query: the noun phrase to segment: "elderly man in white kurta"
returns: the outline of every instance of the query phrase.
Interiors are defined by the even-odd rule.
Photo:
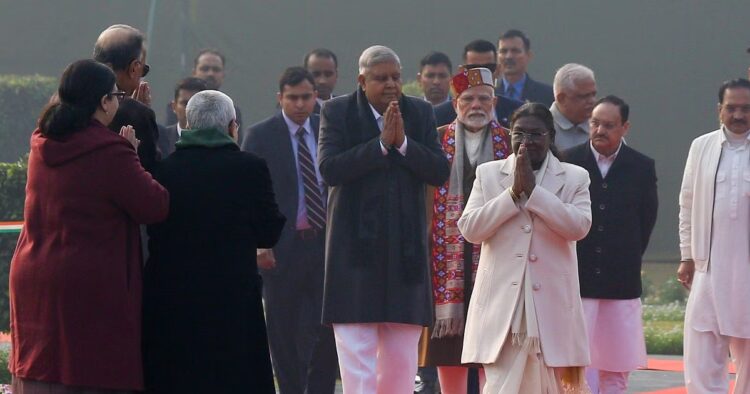
[[[682,260],[678,272],[679,281],[691,291],[688,301],[685,322],[685,379],[689,394],[728,393],[727,354],[731,354],[737,368],[735,393],[748,393],[748,358],[750,352],[750,246],[750,81],[743,78],[724,82],[719,92],[719,107],[720,129],[696,138],[692,143],[685,168],[680,197],[679,233]]]

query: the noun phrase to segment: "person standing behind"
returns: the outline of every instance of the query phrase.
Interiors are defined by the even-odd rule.
[[[628,104],[617,96],[607,96],[596,102],[590,121],[590,141],[562,153],[566,161],[584,168],[589,172],[591,183],[589,187],[592,204],[592,231],[582,240],[577,243],[577,250],[581,293],[591,352],[591,364],[587,371],[587,380],[593,393],[614,394],[627,392],[629,372],[646,366],[646,352],[641,313],[641,272],[642,256],[646,249],[657,217],[658,201],[654,160],[625,145],[623,139],[630,129]]]
[[[311,51],[305,55],[303,62],[303,67],[312,74],[318,94],[313,111],[314,114],[319,114],[323,103],[334,97],[333,92],[336,85],[338,76],[337,61],[337,57],[332,51],[323,48],[319,48]]]
[[[528,63],[533,57],[531,50],[531,43],[528,37],[520,30],[511,29],[505,32],[500,36],[498,44],[498,62],[501,71],[496,90],[496,94],[520,101],[538,102],[550,107],[554,100],[553,88],[549,85],[534,80],[527,74]]]
[[[175,151],[175,145],[181,134],[182,130],[186,128],[187,120],[185,112],[186,106],[189,100],[195,93],[208,89],[204,80],[193,77],[189,77],[180,81],[175,88],[174,95],[174,100],[169,104],[177,118],[177,122],[169,126],[161,128],[159,135],[158,144],[163,158],[165,158]]]
[[[189,129],[184,130],[173,154],[159,164],[154,176],[170,193],[170,213],[165,222],[149,226],[149,256],[144,275],[144,363],[147,393],[184,393],[193,392],[238,393],[242,392],[275,393],[267,342],[261,295],[261,280],[257,272],[255,249],[272,247],[278,240],[285,221],[275,201],[269,171],[264,161],[255,155],[240,151],[235,141],[239,130],[232,100],[220,91],[206,90],[195,94],[188,103],[186,113]]]
[[[436,319],[426,351],[426,364],[438,367],[441,392],[445,394],[463,394],[467,393],[468,368],[461,364],[461,356],[465,318],[473,287],[480,252],[479,247],[466,241],[457,229],[457,222],[469,197],[475,178],[476,167],[485,162],[507,158],[511,151],[509,133],[493,119],[493,109],[495,104],[494,83],[490,69],[476,68],[460,72],[451,79],[451,87],[454,95],[453,104],[456,108],[457,118],[452,124],[438,128],[439,140],[451,164],[451,174],[447,183],[434,190],[434,198],[430,199],[428,222],[432,239],[431,246],[432,277]]]
[[[423,98],[434,106],[442,104],[451,100],[449,93],[452,70],[452,65],[448,56],[441,52],[437,52],[433,51],[424,56],[420,62],[420,70],[417,76],[418,83],[423,93]]]
[[[125,91],[127,97],[121,100],[117,113],[109,126],[112,131],[119,132],[122,126],[131,125],[134,129],[137,137],[140,141],[138,148],[138,155],[142,165],[147,171],[151,171],[161,156],[157,148],[157,141],[159,132],[154,113],[150,107],[151,98],[148,83],[140,80],[149,73],[150,67],[146,62],[145,38],[139,30],[127,25],[118,24],[110,26],[102,32],[95,43],[94,52],[94,59],[109,66],[115,72],[118,88]]]
[[[395,51],[377,44],[364,50],[359,59],[358,88],[354,93],[332,99],[322,109],[318,160],[322,177],[329,187],[328,226],[326,237],[325,278],[323,308],[323,324],[333,324],[344,392],[404,394],[413,392],[417,361],[417,346],[422,328],[433,324],[427,251],[425,195],[425,184],[442,185],[449,175],[449,165],[439,145],[431,106],[424,100],[403,96],[401,92],[401,63]]]
[[[256,154],[267,161],[281,212],[290,219],[282,232],[280,240],[274,249],[258,250],[258,261],[264,280],[263,288],[270,346],[275,373],[281,394],[308,393],[334,393],[337,368],[335,343],[331,326],[321,326],[321,313],[323,292],[326,191],[316,163],[319,117],[311,112],[317,99],[313,76],[302,67],[289,67],[280,77],[277,97],[281,111],[249,128],[241,149]]]
[[[556,101],[551,105],[550,110],[554,118],[554,124],[557,136],[556,144],[559,150],[565,150],[589,141],[589,126],[588,122],[596,99],[597,88],[593,71],[585,66],[573,63],[569,63],[558,69],[554,77],[553,86]]]
[[[220,90],[224,82],[225,76],[226,57],[217,49],[211,48],[201,49],[194,59],[194,66],[192,72],[192,76],[201,79],[205,81],[208,89],[215,90]],[[165,124],[169,125],[177,123],[177,117],[171,107],[171,102],[166,105],[165,120]],[[237,117],[237,121],[241,126],[242,122],[242,115],[238,107],[235,104],[235,112]],[[240,143],[242,138],[240,134]]]
[[[493,78],[497,78],[499,71],[497,61],[497,51],[495,45],[488,41],[479,39],[469,43],[464,47],[463,56],[464,65],[460,66],[464,69],[479,68],[479,67],[488,68],[493,74]],[[508,127],[510,118],[513,112],[524,103],[511,99],[499,95],[495,106],[495,113],[496,119],[501,126]],[[434,111],[437,125],[440,126],[452,123],[456,117],[456,113],[451,102],[447,102],[442,104],[435,106]]]
[[[685,378],[688,394],[728,393],[727,361],[730,354],[737,368],[734,393],[750,393],[749,371],[750,343],[750,309],[747,301],[750,297],[750,288],[746,280],[750,277],[750,190],[750,82],[746,79],[734,79],[723,83],[719,90],[718,116],[721,124],[719,129],[696,138],[691,145],[685,167],[679,199],[679,231],[681,262],[678,271],[678,279],[690,292],[686,308],[684,350]]]
[[[59,102],[48,105],[40,117],[38,129],[32,134],[24,210],[25,222],[11,264],[9,289],[12,350],[9,361],[9,369],[13,376],[12,389],[13,393],[134,393],[144,388],[141,350],[141,325],[142,259],[138,224],[154,223],[166,219],[169,206],[169,193],[142,168],[135,150],[138,144],[131,126],[122,127],[119,136],[107,129],[126,93],[117,89],[115,75],[107,66],[90,59],[75,61],[64,70],[57,92]]]

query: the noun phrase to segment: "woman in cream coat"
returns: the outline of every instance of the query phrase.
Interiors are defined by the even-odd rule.
[[[458,225],[464,237],[472,243],[481,243],[482,248],[474,291],[469,307],[461,362],[484,364],[487,381],[484,394],[588,393],[583,376],[583,367],[589,363],[589,352],[579,291],[575,242],[587,235],[591,222],[588,172],[580,167],[561,162],[555,157],[553,120],[550,111],[541,104],[529,103],[516,110],[511,120],[511,141],[514,154],[505,160],[489,162],[479,166],[471,195]]]

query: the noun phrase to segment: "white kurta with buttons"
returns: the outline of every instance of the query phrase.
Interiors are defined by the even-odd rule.
[[[698,272],[695,276],[687,309],[693,329],[700,331],[709,331],[732,337],[750,338],[750,309],[747,304],[750,297],[750,287],[747,282],[750,277],[750,249],[747,245],[750,241],[750,141],[747,136],[731,144],[724,134],[720,134],[721,154],[716,173],[709,261],[706,272]]]
[[[463,236],[471,243],[482,243],[478,272],[468,312],[463,347],[462,362],[490,364],[496,361],[510,331],[515,306],[519,297],[523,297],[520,285],[524,279],[525,270],[530,270],[531,283],[538,322],[542,354],[546,365],[550,367],[589,365],[589,351],[579,290],[575,241],[585,237],[591,224],[591,210],[589,192],[589,179],[587,171],[575,165],[561,162],[549,154],[542,184],[536,187],[530,197],[516,205],[508,192],[513,182],[514,154],[507,159],[483,164],[477,168],[477,176],[471,194],[458,225]]]

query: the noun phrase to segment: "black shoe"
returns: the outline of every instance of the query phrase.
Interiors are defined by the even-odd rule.
[[[424,380],[419,376],[415,376],[415,386],[414,393],[425,394],[437,394],[435,387],[436,385],[434,381]]]

